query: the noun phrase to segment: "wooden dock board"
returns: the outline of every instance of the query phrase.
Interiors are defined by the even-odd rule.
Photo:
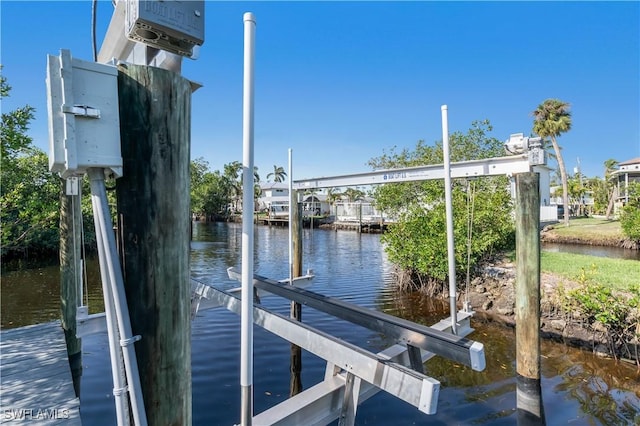
[[[81,425],[79,400],[75,395],[67,354],[64,333],[59,321],[0,331],[0,424],[15,424],[36,422],[43,425]]]

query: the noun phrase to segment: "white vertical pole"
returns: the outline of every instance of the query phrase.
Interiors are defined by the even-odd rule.
[[[250,426],[252,422],[253,404],[253,279],[253,260],[254,230],[253,226],[254,200],[254,154],[253,150],[254,140],[254,51],[256,22],[253,14],[248,12],[243,15],[244,27],[244,68],[243,91],[243,202],[242,225],[242,280],[241,323],[241,425]]]
[[[449,137],[448,128],[448,109],[447,105],[441,105],[442,121],[443,143],[443,154],[445,193],[446,220],[449,281],[450,308],[451,322],[451,329],[453,334],[457,334],[456,281],[455,252],[454,245],[452,199],[452,191],[450,167]]]
[[[288,167],[289,179],[288,183],[289,199],[288,224],[288,245],[289,267],[289,284],[292,285],[293,283],[293,231],[292,225],[293,223],[293,207],[294,205],[298,206],[293,202],[295,202],[293,192],[293,182],[292,159],[292,150],[290,147],[288,150]]]
[[[126,392],[122,391],[126,388],[126,381],[125,368],[123,364],[122,354],[119,345],[120,335],[115,315],[115,310],[112,293],[112,284],[106,267],[107,257],[106,252],[107,248],[99,221],[101,208],[102,208],[97,197],[92,196],[92,205],[94,213],[94,221],[96,233],[96,240],[100,266],[100,270],[104,301],[106,319],[113,385],[113,392],[116,409],[117,426],[126,426],[130,424],[129,405]]]

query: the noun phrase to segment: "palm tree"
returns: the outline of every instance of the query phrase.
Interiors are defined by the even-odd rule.
[[[340,188],[337,187],[327,188],[326,194],[327,198],[326,197],[327,201],[330,205],[332,205],[341,198],[343,194],[340,192]]]
[[[242,170],[242,163],[238,161],[234,161],[224,165],[223,176],[229,189],[232,198],[234,202],[234,210],[237,211],[238,209],[238,202],[241,197],[242,193],[242,185],[239,176]]]
[[[347,197],[349,203],[350,202],[354,202],[364,198],[365,194],[364,192],[358,189],[352,188],[351,187],[346,189],[343,195]]]
[[[334,214],[337,219],[337,206],[335,206],[336,201],[338,201],[342,196],[343,195],[339,192],[340,188],[333,187],[328,189],[327,190],[326,192],[327,196],[326,200],[331,205],[329,206],[334,207],[335,205]]]
[[[274,177],[274,182],[283,182],[287,174],[284,169],[283,167],[274,165],[274,171],[266,175],[267,181],[270,177]]]
[[[568,213],[564,215],[564,222],[567,227],[569,224],[569,219],[568,208],[569,204],[568,195],[568,187],[566,170],[560,147],[557,142],[557,137],[571,129],[571,114],[569,111],[569,104],[557,99],[547,99],[541,104],[532,113],[534,117],[533,130],[535,133],[544,138],[549,137],[551,141],[561,175],[564,209]]]
[[[606,214],[605,212],[606,219],[609,219],[614,205],[614,201],[616,194],[616,187],[612,181],[612,173],[617,170],[618,166],[618,162],[614,159],[609,159],[604,162],[605,172],[604,170],[604,176],[605,184],[609,191],[609,201],[607,207]]]

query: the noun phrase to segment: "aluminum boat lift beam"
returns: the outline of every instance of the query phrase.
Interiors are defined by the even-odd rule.
[[[465,338],[472,330],[469,324],[470,312],[459,312],[460,335],[450,335],[451,323],[445,319],[432,327],[427,327],[364,308],[266,278],[254,275],[254,287],[262,295],[278,295],[287,299],[296,301],[373,330],[384,332],[401,343],[375,354],[304,324],[258,306],[254,306],[254,323],[327,361],[324,381],[253,417],[254,424],[289,425],[324,425],[338,419],[340,425],[353,425],[358,405],[381,390],[385,391],[411,404],[426,414],[436,413],[440,385],[438,381],[424,374],[423,363],[432,357],[438,355],[469,365],[475,370],[482,371],[485,367],[484,349],[482,344]],[[192,290],[200,309],[220,307],[239,313],[241,301],[232,294],[192,280]],[[232,268],[228,268],[229,277],[238,279],[240,274]]]
[[[456,335],[390,315],[307,290],[288,285],[254,274],[254,287],[326,313],[374,331],[380,332],[409,347],[418,348],[452,360],[468,366],[477,371],[485,370],[484,344]],[[239,279],[241,273],[233,268],[228,268],[228,273],[231,278]]]
[[[314,178],[293,181],[293,189],[301,190],[364,185],[373,185],[404,182],[444,179],[445,175],[443,164],[380,170],[356,174]],[[533,164],[538,164],[531,161],[530,153],[516,155],[451,163],[450,170],[452,178],[468,178],[485,176],[508,175],[519,173],[529,172]]]

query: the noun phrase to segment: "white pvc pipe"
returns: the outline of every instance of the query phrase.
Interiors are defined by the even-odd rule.
[[[92,198],[95,207],[93,215],[97,218],[96,227],[100,226],[100,230],[103,240],[105,265],[100,264],[101,268],[105,267],[109,276],[120,338],[132,410],[135,424],[139,426],[146,426],[147,422],[134,344],[135,339],[132,335],[130,319],[124,289],[124,281],[115,242],[115,238],[109,210],[104,179],[104,169],[88,169],[91,186]]]
[[[243,198],[242,233],[241,326],[241,425],[248,426],[252,424],[253,404],[253,269],[253,263],[254,227],[253,223],[254,205],[254,154],[253,150],[254,140],[254,51],[256,22],[253,14],[248,12],[243,15],[244,27],[244,67],[243,90]]]
[[[293,283],[293,230],[292,226],[293,222],[293,205],[297,206],[294,199],[293,192],[293,182],[292,159],[292,150],[290,147],[288,150],[288,166],[289,178],[288,182],[289,200],[288,223],[288,245],[289,267],[289,284],[292,285]]]
[[[446,217],[447,239],[448,263],[451,327],[452,333],[457,334],[456,277],[455,256],[452,200],[452,191],[450,167],[449,137],[448,126],[448,110],[447,105],[441,105],[442,121],[443,145],[444,180],[445,188],[445,199]]]
[[[110,280],[107,270],[104,266],[106,263],[105,244],[100,225],[101,219],[101,209],[99,204],[98,197],[92,196],[92,205],[94,213],[94,221],[96,233],[96,239],[100,266],[100,270],[105,308],[106,319],[113,385],[113,393],[115,402],[117,423],[119,426],[130,425],[127,395],[124,391],[126,384],[126,378],[119,345],[119,336],[113,303]]]

